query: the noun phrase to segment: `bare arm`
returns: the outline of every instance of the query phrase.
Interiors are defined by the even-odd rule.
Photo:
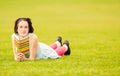
[[[36,56],[38,45],[38,39],[36,35],[34,34],[33,34],[30,39],[30,55],[29,59],[32,60],[34,60]]]
[[[12,45],[14,56],[15,61],[17,59],[16,56],[17,55],[16,51],[16,47],[14,42],[14,38],[12,38]]]

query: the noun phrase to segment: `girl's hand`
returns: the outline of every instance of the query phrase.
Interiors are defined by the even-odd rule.
[[[18,53],[15,58],[16,61],[20,61],[19,62],[24,60],[25,58],[24,54],[22,53]]]

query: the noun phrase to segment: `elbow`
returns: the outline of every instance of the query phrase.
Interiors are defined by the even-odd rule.
[[[34,58],[30,58],[31,61],[34,61],[36,59]]]

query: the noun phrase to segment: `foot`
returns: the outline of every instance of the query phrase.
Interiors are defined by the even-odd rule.
[[[60,42],[60,43],[62,47],[62,37],[60,36],[58,36],[57,41]]]
[[[64,54],[65,55],[70,55],[71,52],[69,44],[69,41],[65,40],[66,41],[62,44],[65,45],[63,44],[67,45],[68,49],[67,50]]]

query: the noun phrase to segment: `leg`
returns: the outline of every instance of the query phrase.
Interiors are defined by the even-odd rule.
[[[62,45],[62,37],[60,36],[59,35],[57,39],[55,43],[54,41],[54,43],[49,46],[54,49],[54,50],[58,47]]]
[[[59,47],[58,46],[55,50],[59,56],[63,56],[64,54],[67,50],[67,48],[63,46]]]
[[[57,48],[57,44],[55,43],[54,43],[49,46],[55,50]]]
[[[54,42],[54,43],[49,46],[54,49],[54,50],[61,46],[61,43],[58,41]]]
[[[61,42],[56,41],[56,42],[50,45],[50,47],[54,49],[59,56],[65,55],[63,54],[66,52],[67,48],[67,46],[63,45],[62,47],[60,43]]]
[[[58,36],[60,37],[58,37],[56,42],[50,45],[50,47],[54,49],[57,53],[57,54],[61,56],[64,55],[70,55],[71,51],[70,52],[69,41],[66,40],[63,44],[63,47],[62,44],[62,37]]]

